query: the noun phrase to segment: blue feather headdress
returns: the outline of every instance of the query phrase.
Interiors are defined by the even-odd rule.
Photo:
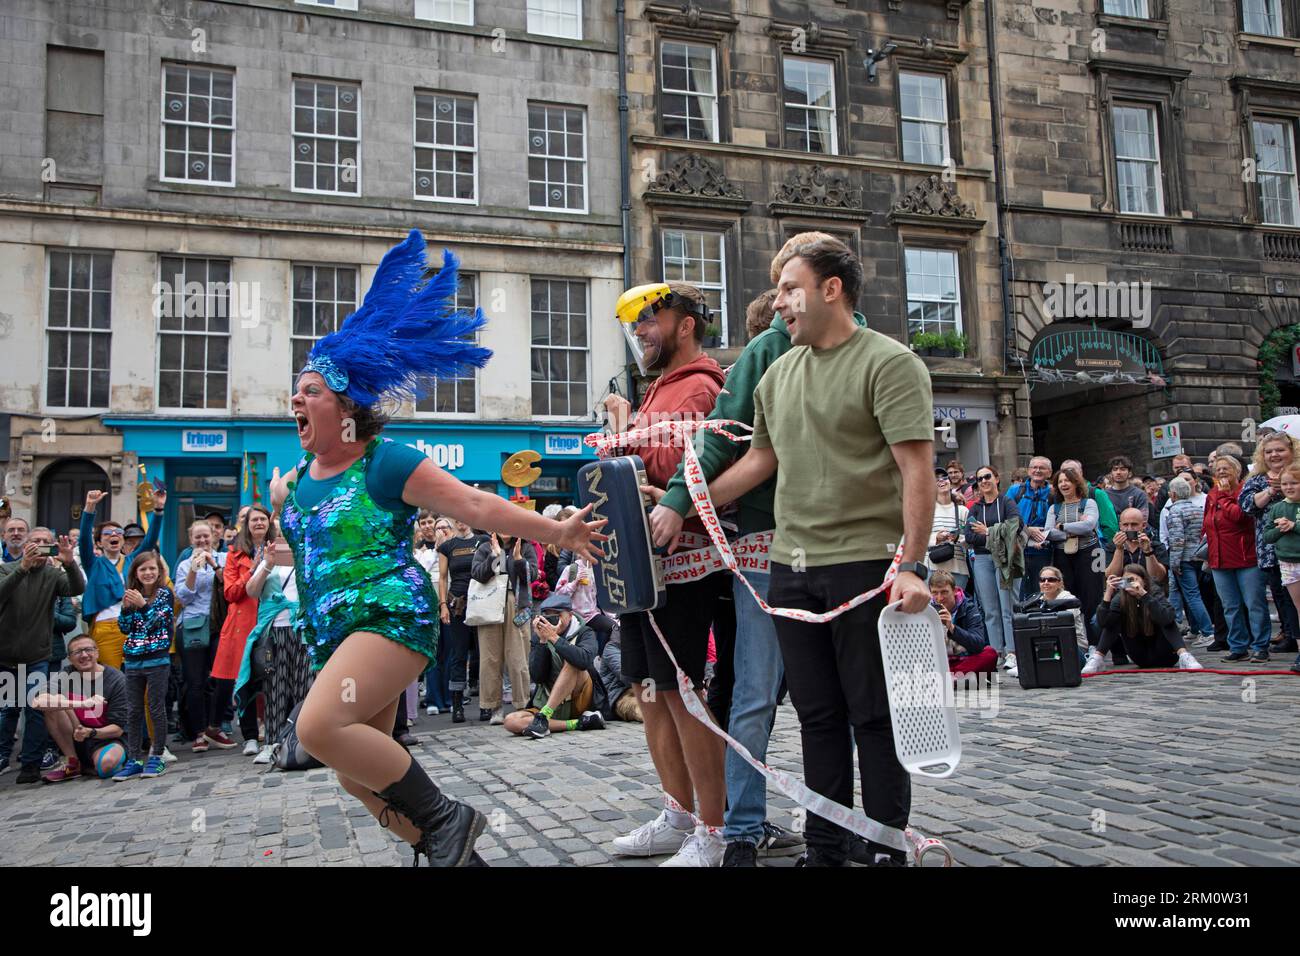
[[[426,243],[419,230],[412,230],[407,239],[384,255],[361,307],[347,318],[337,331],[316,342],[301,373],[313,371],[322,375],[328,387],[366,408],[384,400],[418,400],[428,394],[436,378],[450,378],[483,366],[493,353],[475,344],[472,335],[486,324],[480,308],[471,313],[455,309],[459,260],[449,251],[444,251],[442,268],[426,282]]]

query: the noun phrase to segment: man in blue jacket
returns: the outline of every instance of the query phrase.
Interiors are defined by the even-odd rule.
[[[949,667],[953,674],[996,671],[997,651],[989,646],[982,612],[974,596],[965,594],[954,587],[954,581],[948,572],[934,571],[929,580],[932,601],[945,628],[949,651]]]
[[[1036,590],[1039,570],[1051,562],[1052,546],[1047,540],[1044,529],[1048,510],[1052,503],[1052,490],[1051,486],[1052,462],[1044,456],[1037,456],[1031,459],[1028,469],[1029,479],[1012,485],[1007,494],[1019,509],[1028,537],[1025,549],[1025,573],[1022,579],[1020,599],[1024,600]]]
[[[124,538],[122,525],[107,519],[95,528],[95,509],[107,492],[92,489],[87,495],[80,521],[80,534],[78,545],[86,580],[82,609],[83,615],[99,648],[99,660],[101,664],[121,669],[123,662],[123,646],[125,638],[117,623],[124,591],[124,579],[132,561],[140,552],[156,550],[167,493],[158,489],[154,494],[154,517],[140,546],[129,554],[124,554]],[[95,541],[104,553],[99,556],[94,554]]]

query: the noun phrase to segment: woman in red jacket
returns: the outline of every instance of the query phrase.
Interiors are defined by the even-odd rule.
[[[1238,499],[1241,489],[1241,464],[1231,456],[1221,455],[1216,458],[1213,471],[1214,486],[1208,494],[1204,513],[1203,530],[1208,542],[1207,564],[1211,571],[1229,628],[1228,640],[1230,653],[1221,659],[1225,662],[1242,662],[1252,658],[1252,651],[1266,659],[1271,628],[1265,594],[1266,578],[1256,562],[1254,519],[1241,508]]]
[[[208,744],[224,749],[234,748],[237,743],[220,729],[221,715],[230,702],[243,658],[246,640],[257,621],[258,599],[249,594],[248,584],[255,574],[263,584],[270,569],[270,549],[266,547],[274,538],[269,511],[263,505],[254,505],[249,508],[230,547],[225,564],[223,590],[228,607],[211,672],[214,690],[209,702],[208,727],[196,740],[193,748],[197,753],[208,749]],[[245,740],[245,753],[256,754],[258,749],[257,718],[256,707],[249,705],[240,716],[240,731]]]

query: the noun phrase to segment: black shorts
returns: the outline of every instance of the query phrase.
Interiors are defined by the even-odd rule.
[[[81,766],[97,773],[96,758],[102,749],[115,744],[120,744],[125,751],[125,741],[117,739],[95,739],[91,740],[74,741],[74,747],[76,755]]]
[[[648,614],[653,613],[655,621],[682,669],[699,689],[703,684],[707,657],[709,632],[714,618],[714,603],[723,592],[731,595],[732,575],[728,572],[717,572],[695,581],[667,586],[667,603],[655,611],[621,615],[622,677],[631,685],[638,685],[646,679],[652,680],[655,686],[667,690],[677,690],[676,672],[649,622]]]

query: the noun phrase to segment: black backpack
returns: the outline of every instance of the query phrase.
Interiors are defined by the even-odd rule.
[[[296,731],[296,723],[303,703],[299,701],[286,721],[285,727],[279,738],[274,760],[275,768],[282,771],[301,771],[325,766],[305,750],[299,740]]]

